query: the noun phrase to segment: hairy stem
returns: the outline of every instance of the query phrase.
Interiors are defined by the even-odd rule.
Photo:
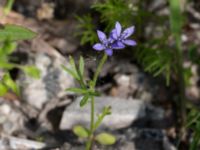
[[[91,117],[90,128],[90,132],[88,141],[86,145],[86,150],[92,150],[92,146],[94,137],[94,133],[95,117],[95,107],[94,100],[94,96],[91,96]],[[96,85],[97,79],[101,70],[102,70],[102,68],[106,61],[108,56],[105,54],[104,54],[98,66],[93,78],[92,83],[90,86],[90,89],[93,91],[95,91],[95,87]]]

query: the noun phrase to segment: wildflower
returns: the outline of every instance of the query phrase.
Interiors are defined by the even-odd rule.
[[[129,39],[126,38],[130,37],[134,32],[134,26],[132,26],[128,28],[126,28],[122,33],[122,28],[120,23],[118,22],[116,22],[115,27],[112,31],[110,36],[114,41],[115,39],[115,43],[113,43],[113,48],[116,49],[116,48],[120,49],[121,47],[124,48],[125,46],[126,45],[131,46],[135,46],[137,44],[136,41]]]
[[[136,44],[137,43],[133,40],[129,39],[126,39],[131,36],[134,32],[134,26],[127,28],[122,32],[122,28],[119,22],[116,22],[115,27],[111,32],[109,37],[107,38],[104,32],[97,30],[97,34],[99,39],[101,43],[96,43],[93,47],[95,50],[100,51],[105,50],[105,52],[108,56],[112,56],[113,52],[113,49],[121,49],[125,48],[126,45],[131,46],[135,46]]]
[[[101,43],[98,43],[93,46],[94,49],[98,51],[100,51],[105,50],[106,54],[110,56],[113,54],[112,39],[110,38],[107,39],[107,38],[104,32],[97,30],[97,34],[99,39]]]

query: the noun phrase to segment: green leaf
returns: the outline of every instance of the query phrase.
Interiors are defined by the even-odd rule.
[[[15,66],[15,65],[10,63],[4,62],[1,60],[0,61],[0,68],[11,69],[17,66]]]
[[[4,84],[0,83],[0,96],[3,96],[7,93],[8,89]]]
[[[17,85],[12,79],[8,73],[4,75],[2,81],[7,87],[8,88],[12,90],[14,92],[19,96],[20,96],[20,94],[19,87]]]
[[[111,107],[109,106],[106,107],[105,106],[101,114],[98,115],[98,118],[96,122],[95,121],[94,129],[97,129],[100,125],[104,118],[106,116],[111,114]]]
[[[77,79],[80,80],[80,78],[78,74],[76,65],[74,60],[70,55],[69,57],[69,61],[71,65],[72,69],[72,70],[75,74]]]
[[[20,66],[20,67],[25,73],[31,77],[36,78],[38,79],[40,76],[40,70],[34,66]]]
[[[112,135],[108,133],[101,133],[97,135],[95,139],[97,141],[101,144],[104,145],[111,145],[115,144],[116,140],[115,136]]]
[[[80,107],[83,107],[86,103],[87,105],[87,103],[89,99],[89,97],[90,96],[86,95],[81,99],[80,103]]]
[[[17,25],[13,25],[7,24],[6,26],[5,24],[3,28],[0,28],[0,41],[4,41],[9,39],[10,40],[12,41],[21,40],[31,39],[36,36],[36,35],[37,34],[32,31],[24,27],[19,26]]]
[[[72,70],[68,68],[63,65],[61,67],[68,73],[76,79],[78,80],[80,78],[78,78],[76,73]]]
[[[82,56],[80,56],[79,63],[79,70],[82,77],[83,77],[84,73],[84,60]]]
[[[16,43],[9,40],[5,40],[7,41],[4,41],[2,47],[0,49],[0,54],[1,58],[3,56],[8,56],[10,54],[16,49],[17,45]]]
[[[79,125],[78,125],[74,127],[73,128],[73,133],[79,137],[83,138],[87,138],[89,136],[89,132],[87,131],[88,130],[83,127]]]
[[[75,88],[69,88],[65,90],[71,92],[72,92],[80,94],[84,94],[88,93],[87,89]]]

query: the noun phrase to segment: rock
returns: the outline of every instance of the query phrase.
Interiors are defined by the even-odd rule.
[[[21,75],[19,81],[20,86],[21,84],[22,90],[21,90],[25,101],[39,109],[41,109],[44,104],[49,101],[56,98],[60,98],[65,95],[66,95],[65,89],[70,87],[74,85],[74,81],[72,77],[62,69],[61,65],[69,66],[67,60],[58,53],[55,54],[57,55],[50,55],[46,53],[36,52],[38,53],[30,54],[28,65],[34,65],[41,71],[41,75],[40,79],[34,79],[25,75]]]
[[[143,71],[137,66],[129,61],[124,59],[113,59],[113,60],[106,63],[105,64],[100,74],[100,83],[104,85],[105,86],[110,84],[113,86],[109,86],[105,91],[109,91],[109,95],[110,95],[115,97],[126,98],[132,97],[136,99],[140,99],[149,102],[156,101],[156,102],[160,101],[164,101],[168,100],[169,96],[169,90],[167,90],[165,86],[162,86],[166,83],[161,80],[158,80],[149,75]],[[113,76],[112,80],[106,80],[106,82],[102,79],[106,78],[110,78],[109,74],[110,75]],[[96,66],[94,64],[96,64],[94,61],[93,66],[90,66],[95,73]],[[163,82],[163,85],[159,84]],[[117,83],[113,85],[113,83]]]
[[[111,149],[111,150],[117,148],[120,150],[176,150],[174,146],[170,143],[167,137],[165,132],[161,130],[157,129],[153,129],[143,128],[139,129],[135,128],[127,128],[129,129],[125,129],[121,134],[117,135],[117,137],[119,141],[115,146],[116,147]]]
[[[120,74],[116,74],[114,78],[116,83],[117,83],[116,86],[111,89],[110,94],[113,96],[117,97],[126,98],[134,96],[134,98],[139,99],[146,101],[150,101],[152,100],[154,95],[153,90],[151,90],[153,85],[151,84],[150,83],[150,79],[148,76],[141,72],[137,72],[135,73],[130,74],[132,75]]]
[[[102,113],[101,112],[104,106],[111,106],[112,108],[112,114],[108,116],[105,117],[100,128],[104,128],[115,129],[124,128],[130,125],[131,125],[131,123],[140,118],[145,117],[145,112],[146,104],[143,102],[139,100],[135,100],[131,99],[127,100],[128,99],[123,99],[111,97],[99,97],[95,98],[95,108],[96,114]],[[79,105],[80,101],[80,97],[74,101],[70,106],[66,108],[63,115],[61,120],[60,129],[71,129],[74,125],[81,124],[88,126],[89,126],[90,118],[90,106],[89,104],[82,108],[81,109]]]
[[[191,64],[191,62],[187,62],[187,64],[185,61],[184,66],[188,68],[190,67],[191,69],[191,75],[189,81],[189,86],[187,86],[186,91],[186,95],[187,99],[188,99],[196,103],[200,102],[199,101],[200,96],[199,83],[200,83],[199,80],[200,82],[199,75],[199,69],[197,65]]]
[[[41,149],[45,147],[46,145],[43,143],[29,140],[25,139],[18,138],[14,137],[4,137],[0,139],[0,148],[1,150],[10,149]]]
[[[37,18],[40,20],[48,20],[53,19],[54,15],[54,6],[55,8],[54,3],[45,3],[45,2],[41,4],[41,6],[37,11]]]
[[[71,41],[67,40],[63,38],[55,38],[47,42],[51,43],[49,44],[51,45],[60,51],[64,54],[70,54],[76,51],[78,46],[78,44]]]
[[[130,142],[128,142],[124,144],[123,149],[126,150],[136,150],[134,143]]]
[[[2,130],[1,132],[5,134],[12,134],[17,131],[21,130],[23,127],[23,122],[25,119],[25,118],[22,112],[21,112],[15,108],[10,104],[9,103],[11,102],[8,102],[4,99],[0,98],[0,127]],[[18,101],[12,102],[13,103],[18,103],[17,105],[19,105],[19,104]]]
[[[130,84],[130,76],[128,75],[117,75],[114,77],[117,83],[117,87],[113,87],[111,91],[111,95],[114,96],[120,97],[122,98],[126,98],[132,94],[131,92],[133,91]]]

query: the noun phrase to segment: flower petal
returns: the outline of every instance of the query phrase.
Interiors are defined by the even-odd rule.
[[[99,30],[97,30],[97,34],[100,41],[103,43],[107,40],[105,33]]]
[[[121,49],[125,48],[125,46],[122,42],[118,41],[116,42],[115,42],[110,46],[114,49]]]
[[[106,49],[105,51],[108,56],[112,56],[113,52],[113,50],[111,49]]]
[[[107,41],[108,41],[109,45],[110,44],[112,43],[116,40],[114,39],[110,36]]]
[[[121,33],[121,28],[122,30],[121,25],[119,22],[116,22],[115,27],[118,38],[119,37]]]
[[[116,29],[113,29],[110,34],[110,38],[114,39],[115,40],[119,39],[118,38]]]
[[[98,43],[94,45],[93,48],[94,49],[98,51],[100,51],[106,48],[105,47],[103,44],[99,43]]]
[[[133,26],[130,27],[125,29],[122,34],[122,37],[125,39],[132,35],[135,29],[135,27]]]
[[[136,41],[128,39],[126,40],[124,40],[123,43],[130,46],[134,46],[137,45]]]

